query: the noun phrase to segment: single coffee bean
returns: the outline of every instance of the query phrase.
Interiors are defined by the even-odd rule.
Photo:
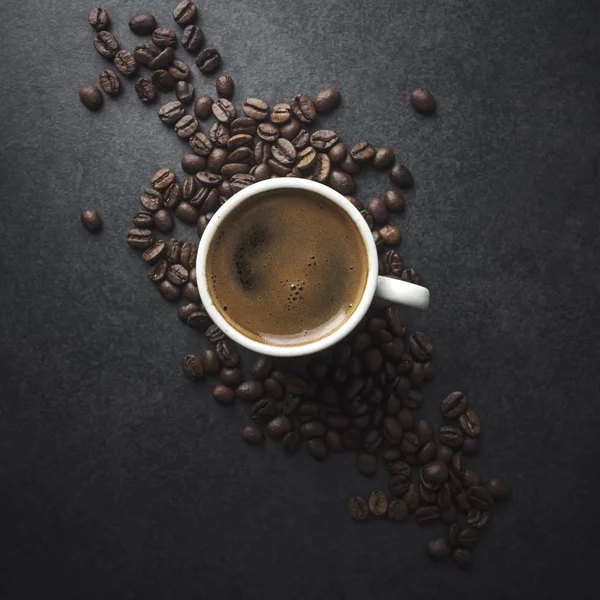
[[[197,6],[190,0],[181,0],[173,10],[173,17],[176,23],[183,27],[195,21],[197,13]]]
[[[384,202],[388,210],[393,212],[400,213],[404,211],[404,198],[402,194],[399,190],[387,190],[384,194]]]
[[[359,452],[357,456],[355,465],[357,470],[362,474],[366,476],[371,476],[375,474],[377,470],[377,457],[371,454],[364,452]]]
[[[296,165],[300,170],[305,171],[310,169],[314,167],[317,157],[317,153],[314,148],[309,146],[301,150],[297,154],[297,163]]]
[[[128,231],[127,238],[127,242],[130,247],[140,249],[145,249],[151,246],[154,240],[153,239],[152,231],[148,229],[143,229],[133,228]]]
[[[303,94],[297,94],[290,103],[292,110],[297,118],[304,123],[311,124],[316,116],[316,110],[312,100]]]
[[[238,117],[231,122],[230,126],[231,134],[234,135],[243,134],[250,135],[254,135],[256,132],[257,125],[255,120],[249,117]]]
[[[470,527],[477,529],[481,529],[486,525],[489,520],[490,516],[490,511],[470,510],[467,514],[467,522]]]
[[[177,37],[174,31],[169,28],[161,27],[156,29],[152,32],[151,36],[153,43],[159,48],[174,48],[177,44]]]
[[[416,88],[410,92],[410,101],[414,108],[421,113],[426,115],[430,115],[434,113],[436,108],[436,102],[431,92],[424,88]]]
[[[174,60],[172,64],[167,69],[169,73],[175,80],[180,81],[187,81],[190,76],[190,70],[188,66],[183,62],[178,60]]]
[[[440,412],[445,418],[452,419],[456,419],[467,409],[468,403],[467,397],[461,392],[452,392],[440,403]]]
[[[167,280],[163,280],[159,285],[159,291],[166,300],[170,302],[176,302],[180,299],[181,295],[181,291],[179,287]]]
[[[215,349],[210,348],[204,350],[201,355],[201,360],[205,373],[214,374],[218,373],[221,367],[219,359]]]
[[[375,223],[380,225],[384,225],[388,221],[389,215],[385,204],[383,200],[379,197],[371,198],[367,204],[367,209],[373,217]]]
[[[396,444],[400,442],[402,438],[403,434],[402,428],[396,418],[390,416],[386,416],[383,421],[383,434],[386,439],[392,444]]]
[[[149,43],[141,43],[137,44],[134,50],[134,57],[137,63],[145,66],[149,66],[152,61],[159,55],[160,51],[153,44]]]
[[[180,262],[180,259],[182,243],[176,239],[172,238],[166,242],[166,255],[165,257],[169,262],[176,263]]]
[[[354,161],[350,153],[348,153],[344,159],[340,163],[340,168],[344,171],[349,174],[354,174],[359,172],[361,168],[361,164]]]
[[[80,217],[82,224],[87,231],[91,233],[97,233],[101,231],[103,227],[103,223],[99,213],[95,210],[88,209],[81,212]]]
[[[363,498],[359,497],[353,497],[348,501],[347,508],[348,512],[351,518],[356,521],[361,521],[366,519],[369,513],[369,508],[367,502]]]
[[[405,432],[400,443],[400,448],[405,454],[416,454],[419,446],[418,438],[414,433],[410,432]]]
[[[192,24],[187,26],[186,26],[181,35],[181,43],[184,49],[185,49],[189,52],[198,52],[202,46],[204,39],[203,33],[199,26]]]
[[[153,175],[152,180],[152,184],[155,189],[160,191],[165,189],[171,185],[175,180],[175,173],[171,169],[167,168],[161,168]]]
[[[223,178],[217,173],[212,173],[208,171],[201,171],[196,174],[196,177],[201,184],[205,187],[210,188],[215,188],[219,186]]]
[[[292,427],[292,423],[290,419],[283,415],[278,415],[268,422],[266,426],[266,431],[268,436],[274,439],[282,439],[287,433],[291,431]]]
[[[470,469],[465,469],[461,476],[462,482],[465,488],[469,488],[479,486],[481,482],[479,474],[475,471]]]
[[[226,150],[219,148],[214,148],[211,152],[208,158],[207,164],[207,168],[209,172],[216,173],[221,173],[223,167],[227,162],[228,158],[228,154]]]
[[[480,435],[481,431],[481,426],[479,418],[477,414],[474,409],[469,408],[461,414],[459,418],[459,423],[463,430],[466,435],[472,437],[476,437]]]
[[[247,116],[259,121],[263,120],[267,117],[268,113],[268,105],[263,101],[259,99],[255,98],[249,98],[244,101],[242,109]]]
[[[271,122],[277,125],[280,125],[290,120],[292,113],[290,104],[281,103],[275,105],[272,110],[270,116]]]
[[[395,160],[395,155],[392,149],[388,147],[382,147],[377,149],[373,158],[373,165],[376,169],[383,170],[388,168],[394,164]]]
[[[189,138],[188,142],[190,146],[194,153],[200,156],[207,157],[213,149],[213,145],[210,139],[202,132],[198,131]]]
[[[175,224],[172,216],[169,210],[162,209],[154,213],[154,219],[153,217],[155,227],[163,233],[167,233],[171,232],[174,228]]]
[[[182,294],[185,299],[192,302],[200,302],[200,298],[197,286],[194,282],[188,281],[182,288]]]
[[[443,484],[438,493],[437,500],[437,504],[443,511],[447,509],[452,506],[453,498],[453,494],[450,483],[446,482],[447,483]],[[442,512],[442,518],[444,518],[444,514]]]
[[[255,402],[261,398],[263,394],[263,386],[261,382],[256,380],[249,380],[241,383],[236,389],[236,396],[242,400],[251,402]],[[223,359],[222,362],[226,362]]]
[[[480,450],[481,444],[481,440],[478,438],[466,437],[463,442],[462,449],[461,447],[463,453],[470,456],[478,454]]]
[[[388,506],[388,500],[385,492],[381,491],[373,491],[370,496],[368,502],[368,506],[370,511],[373,515],[380,516],[384,516],[387,514]]]
[[[197,310],[190,315],[186,321],[186,324],[190,327],[199,330],[204,331],[213,323],[207,313],[203,310]],[[205,371],[207,370],[205,365]]]
[[[318,113],[324,114],[332,111],[339,107],[341,100],[340,92],[335,87],[331,87],[319,91],[315,96],[313,101],[315,108]]]
[[[360,164],[371,162],[375,156],[375,149],[371,143],[367,142],[360,142],[351,148],[350,154],[351,158],[356,162]]]
[[[239,365],[239,356],[232,343],[228,340],[223,340],[217,344],[216,349],[218,355],[220,360],[221,364],[225,366],[232,367]]]
[[[282,177],[286,176],[291,172],[291,168],[273,159],[270,159],[267,164],[274,174],[276,176]]]
[[[307,440],[307,449],[310,456],[316,460],[321,461],[325,461],[328,455],[327,447],[323,439],[319,438],[315,438]]]
[[[307,147],[309,144],[310,139],[307,131],[303,129],[291,140],[297,151]]]
[[[182,195],[184,200],[189,201],[194,198],[198,192],[198,184],[196,179],[192,176],[188,176],[184,181],[182,187]]]
[[[161,259],[153,265],[149,266],[146,272],[147,275],[150,280],[156,283],[159,283],[165,279],[168,267],[167,260]]]
[[[344,448],[341,436],[339,432],[332,430],[328,430],[325,436],[325,443],[326,447],[329,452],[342,452]]]
[[[323,151],[327,151],[337,144],[339,139],[337,134],[333,131],[329,130],[318,130],[313,133],[310,137],[310,141],[312,145],[315,149]]]
[[[229,124],[236,116],[236,110],[234,105],[226,98],[220,98],[217,102],[212,105],[212,112],[215,118],[220,122],[225,124]]]
[[[188,279],[188,273],[187,269],[180,264],[175,264],[170,266],[167,272],[167,280],[174,285],[180,287],[186,283]]]
[[[138,211],[134,216],[132,221],[134,226],[138,228],[145,228],[149,229],[154,227],[154,223],[152,213],[145,211]]]
[[[228,162],[235,164],[245,164],[250,170],[250,165],[254,163],[254,157],[253,148],[246,146],[240,146],[234,149],[228,156]],[[238,135],[251,135],[249,134],[237,134],[233,136],[234,138]],[[240,172],[248,172],[247,170]]]
[[[470,488],[467,493],[468,504],[474,509],[483,511],[490,510],[494,503],[493,497],[487,489],[479,486],[475,486]]]
[[[331,162],[337,164],[342,162],[346,158],[347,154],[347,148],[345,144],[341,143],[336,143],[329,151],[329,155]]]
[[[436,521],[440,518],[441,514],[440,509],[436,506],[423,506],[416,509],[415,514],[418,524],[426,524],[431,522]]]
[[[402,259],[398,253],[394,250],[389,250],[384,254],[383,259],[386,271],[390,274],[397,276],[401,274],[403,265],[402,263]]]
[[[450,555],[451,551],[451,548],[446,539],[442,537],[438,537],[427,543],[426,552],[429,557],[437,560],[442,559]]]
[[[97,31],[103,31],[109,26],[110,20],[108,12],[102,8],[93,8],[90,12],[88,16],[88,21],[91,26]]]
[[[435,460],[437,453],[437,445],[433,442],[426,442],[423,446],[419,451],[417,457],[417,462],[420,464],[426,464],[431,462]]]
[[[356,187],[353,177],[349,174],[339,169],[332,169],[329,179],[328,185],[343,195],[347,196],[355,193]]]
[[[159,110],[158,115],[160,120],[164,123],[168,125],[175,125],[185,114],[185,110],[181,102],[177,101],[170,101],[163,105]]]
[[[455,524],[457,522],[458,514],[456,508],[452,503],[447,508],[443,509],[442,514],[442,521],[449,525]]]
[[[126,50],[119,50],[116,55],[114,59],[114,63],[116,68],[118,69],[120,73],[126,76],[129,76],[135,73],[137,67],[136,62],[134,56],[130,51]]]
[[[150,69],[155,70],[165,70],[173,63],[174,59],[174,52],[171,47],[167,47],[162,50],[155,58],[153,58],[149,65]]]
[[[181,160],[181,164],[183,171],[190,174],[194,174],[199,171],[205,170],[207,165],[207,161],[202,157],[195,154],[185,154]]]
[[[230,131],[227,125],[217,121],[211,127],[209,133],[209,137],[211,141],[215,146],[220,147],[226,147],[230,136]]]
[[[235,399],[234,393],[232,389],[222,384],[216,384],[212,390],[211,394],[215,401],[221,404],[226,405],[230,405],[234,403]]]
[[[192,225],[197,223],[198,218],[199,214],[197,209],[186,201],[181,201],[175,210],[175,216],[182,221],[188,224]]]
[[[402,498],[407,505],[409,510],[413,510],[417,509],[420,504],[420,497],[419,492],[417,488],[414,484],[410,484],[408,490],[403,494]]]
[[[282,444],[283,451],[287,454],[291,455],[296,453],[299,449],[301,445],[302,441],[301,437],[298,433],[294,431],[290,431],[283,437]]]
[[[199,125],[197,119],[192,115],[184,115],[180,120],[175,123],[174,130],[178,137],[186,139],[190,137],[198,130]]]
[[[297,153],[296,150],[290,141],[282,138],[279,138],[272,147],[271,151],[274,159],[287,166],[293,165],[296,160]]]
[[[425,481],[435,484],[440,484],[445,482],[449,475],[448,467],[444,462],[438,461],[434,461],[421,468],[421,475]]]
[[[220,370],[219,377],[223,384],[229,386],[227,387],[235,388],[242,383],[243,379],[243,375],[240,369],[236,367],[232,368],[224,367]],[[210,326],[206,333],[208,334],[208,331],[214,326]]]
[[[252,136],[247,134],[238,134],[232,136],[228,138],[227,143],[227,149],[231,152],[236,149],[245,146],[249,146],[253,143]]]
[[[103,97],[99,89],[95,85],[91,84],[86,84],[80,88],[79,93],[80,100],[84,106],[90,110],[95,111],[100,109],[103,103]]]
[[[413,283],[420,286],[420,277],[418,273],[415,269],[407,269],[402,271],[401,279],[410,283]]]
[[[175,92],[178,99],[182,104],[187,105],[191,103],[193,99],[194,95],[194,88],[192,84],[186,81],[177,81],[175,85]]]
[[[156,20],[153,15],[146,13],[140,13],[133,16],[129,22],[129,29],[136,35],[151,35],[157,26]]]
[[[434,348],[433,344],[428,336],[422,332],[417,332],[411,336],[409,342],[410,348],[413,355],[417,360],[422,361],[430,360],[433,354]]]
[[[394,184],[400,188],[405,189],[409,189],[413,187],[414,183],[413,177],[411,173],[408,168],[400,163],[395,163],[391,170],[389,175],[390,179]]]
[[[93,43],[96,50],[102,57],[108,60],[113,60],[119,50],[119,43],[112,33],[103,30],[99,32]]]
[[[195,355],[191,354],[184,357],[183,362],[183,370],[186,375],[193,381],[197,381],[203,378],[204,373],[204,369],[201,362],[200,358]]]
[[[471,549],[475,548],[477,544],[478,535],[476,529],[471,527],[466,527],[459,533],[458,540],[459,545],[466,548]]]
[[[264,141],[270,143],[274,143],[279,137],[279,132],[278,128],[274,125],[270,123],[262,123],[258,126],[257,131],[258,137]]]
[[[300,122],[294,116],[286,123],[280,126],[280,136],[285,139],[292,141],[302,130],[302,126]]]
[[[254,425],[247,425],[242,429],[242,434],[244,441],[250,445],[258,446],[263,444],[265,437],[263,433],[259,428]]]
[[[300,428],[300,432],[305,438],[324,437],[326,432],[326,428],[324,424],[320,421],[316,420],[312,420],[302,424]]]
[[[400,241],[401,237],[401,233],[399,229],[395,226],[391,225],[385,225],[378,231],[383,239],[384,243],[389,246],[396,246]]]
[[[163,92],[167,92],[173,90],[176,84],[176,80],[172,77],[168,71],[163,69],[157,69],[152,75],[152,81],[155,87],[159,90]]]
[[[276,403],[272,400],[268,398],[263,398],[254,403],[250,412],[250,417],[256,424],[267,424],[280,413],[279,412]]]
[[[458,448],[462,445],[463,439],[463,434],[462,430],[456,427],[452,426],[443,426],[440,427],[438,436],[441,443],[452,448]]]
[[[510,499],[512,495],[512,491],[508,483],[505,479],[496,477],[491,479],[490,479],[487,490],[492,497],[494,501],[506,501]]]
[[[104,92],[110,95],[118,95],[120,91],[120,82],[117,75],[113,70],[109,69],[104,69],[100,74],[99,78],[99,82]]]
[[[469,569],[472,565],[472,554],[467,548],[458,547],[453,550],[452,555],[454,561],[457,566],[462,569]]]
[[[220,66],[221,60],[220,52],[214,48],[204,48],[198,55],[196,59],[196,64],[202,73],[209,74],[215,71]]]
[[[201,120],[206,120],[212,113],[213,100],[207,95],[202,95],[197,98],[194,105],[194,112],[197,118]]]
[[[135,84],[135,90],[138,97],[143,103],[149,103],[153,102],[156,96],[156,92],[155,87],[151,79],[146,77],[142,77],[137,80]]]
[[[389,520],[396,521],[403,521],[407,518],[409,511],[407,504],[403,500],[396,499],[389,501],[387,512],[387,516]]]

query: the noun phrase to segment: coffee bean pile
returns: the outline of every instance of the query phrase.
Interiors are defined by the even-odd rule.
[[[350,516],[359,522],[372,515],[402,522],[413,512],[419,524],[441,521],[448,526],[447,535],[430,541],[426,553],[434,559],[451,555],[460,568],[470,567],[478,532],[489,520],[494,501],[509,499],[511,489],[498,477],[483,484],[480,475],[464,466],[462,458],[479,452],[481,427],[478,415],[461,392],[451,393],[441,404],[441,414],[452,423],[436,428],[430,421],[417,419],[413,413],[424,404],[423,387],[435,377],[433,341],[423,331],[408,335],[402,313],[388,302],[375,298],[369,312],[352,334],[332,349],[310,360],[302,377],[268,356],[256,357],[246,378],[235,346],[212,321],[201,303],[196,280],[197,243],[162,237],[174,231],[175,219],[195,227],[200,239],[218,208],[237,192],[258,181],[274,177],[301,177],[326,184],[341,193],[359,210],[371,230],[379,255],[379,274],[420,284],[419,272],[407,266],[395,248],[401,241],[401,231],[388,222],[391,213],[403,213],[406,204],[402,190],[410,190],[414,183],[410,170],[398,161],[390,147],[377,148],[367,141],[347,145],[334,130],[316,128],[316,120],[340,106],[342,94],[331,86],[310,97],[300,92],[288,101],[271,105],[259,98],[247,98],[237,107],[233,101],[235,85],[230,75],[220,74],[215,81],[215,96],[204,94],[195,98],[188,65],[174,57],[177,44],[196,55],[195,65],[204,74],[218,70],[222,60],[216,48],[204,48],[204,34],[195,23],[198,11],[193,2],[185,0],[176,6],[172,17],[183,29],[179,40],[174,30],[158,26],[155,16],[145,13],[136,14],[128,24],[133,34],[150,36],[152,41],[138,44],[133,52],[122,50],[108,29],[111,20],[103,9],[93,9],[88,20],[98,33],[93,45],[122,75],[131,76],[141,67],[152,69],[152,76],[139,78],[134,85],[142,103],[154,102],[158,92],[176,94],[158,109],[158,119],[189,143],[190,151],[181,158],[182,180],[172,168],[159,168],[140,197],[141,209],[134,214],[126,239],[129,246],[142,251],[141,258],[147,265],[147,275],[167,301],[179,304],[176,314],[185,325],[203,332],[210,345],[200,356],[190,354],[183,359],[183,371],[192,381],[203,381],[206,375],[219,378],[211,393],[216,402],[229,406],[239,399],[249,406],[249,423],[241,430],[244,441],[251,446],[262,446],[267,438],[280,441],[284,453],[296,454],[304,444],[310,457],[323,462],[331,453],[353,452],[358,473],[371,478],[380,469],[387,470],[389,495],[375,490],[367,500],[355,496],[347,503]],[[364,203],[356,197],[356,177],[369,168],[388,173],[392,188]],[[410,103],[423,115],[431,115],[437,107],[432,93],[419,87],[410,94]],[[101,107],[103,98],[99,89],[89,84],[80,89],[81,102],[93,111]],[[100,86],[108,96],[120,91],[119,76],[107,68],[100,75]],[[81,221],[91,233],[103,227],[97,211],[83,211]]]

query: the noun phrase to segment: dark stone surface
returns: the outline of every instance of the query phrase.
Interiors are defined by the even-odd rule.
[[[248,448],[242,440],[243,408],[216,406],[206,384],[196,386],[181,374],[182,357],[203,347],[203,337],[184,327],[147,279],[139,257],[124,242],[140,190],[160,166],[177,167],[186,145],[158,121],[155,108],[141,105],[130,82],[95,115],[79,104],[78,86],[96,79],[107,63],[94,51],[87,4],[74,0],[47,3],[8,0],[0,8],[3,95],[0,104],[0,196],[2,207],[0,322],[0,591],[6,600],[140,598],[348,599],[427,598],[593,598],[597,592],[598,480],[593,471],[599,457],[599,198],[599,7],[597,0],[358,1],[242,2],[207,0],[199,5],[207,44],[222,51],[223,71],[235,78],[235,102],[258,95],[272,104],[334,84],[343,92],[342,107],[319,122],[351,144],[367,139],[376,145],[389,144],[414,173],[417,187],[406,195],[407,213],[396,221],[403,231],[402,254],[433,292],[429,314],[409,313],[410,327],[427,330],[435,341],[438,378],[427,390],[424,414],[437,417],[437,402],[457,388],[471,397],[486,428],[482,458],[469,462],[490,475],[506,475],[515,487],[514,502],[498,510],[475,551],[473,571],[465,575],[450,563],[430,564],[423,551],[427,541],[440,533],[408,524],[352,523],[344,510],[348,498],[383,486],[383,473],[373,483],[356,475],[349,454],[316,465],[304,452],[290,459],[271,441],[266,449]],[[160,25],[173,27],[170,2],[104,1],[123,48],[134,49],[127,21],[141,8],[155,14]],[[439,106],[435,118],[417,115],[409,104],[408,93],[416,85],[432,89]],[[87,235],[78,220],[81,208],[98,208],[106,226],[98,236]],[[362,200],[385,189],[384,177],[375,175],[358,189]],[[196,92],[214,94],[214,76],[203,76],[193,67]]]

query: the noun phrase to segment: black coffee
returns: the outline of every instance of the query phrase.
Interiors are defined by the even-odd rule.
[[[261,342],[279,345],[299,345],[315,341],[327,335],[344,323],[354,311],[363,293],[367,276],[367,262],[362,239],[357,228],[347,214],[331,202],[318,195],[303,190],[283,189],[263,194],[243,204],[226,218],[217,237],[212,242],[207,259],[207,271],[211,284],[210,291],[214,301],[231,324],[247,336]]]

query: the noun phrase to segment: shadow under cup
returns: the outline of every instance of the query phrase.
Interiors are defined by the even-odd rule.
[[[331,200],[311,190],[295,188],[278,187],[247,198],[222,219],[207,249],[206,260],[206,281],[211,299],[219,313],[230,326],[251,340],[273,346],[300,346],[312,343],[328,336],[349,320],[358,306],[364,294],[369,272],[368,255],[364,240],[357,226],[348,213]]]

